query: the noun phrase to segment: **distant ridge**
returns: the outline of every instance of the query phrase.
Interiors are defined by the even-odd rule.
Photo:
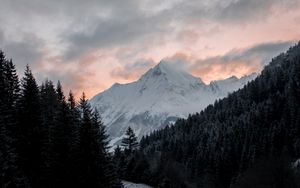
[[[92,98],[90,102],[93,107],[97,108],[101,115],[110,135],[112,140],[112,144],[118,143],[128,126],[132,127],[140,139],[143,135],[148,134],[153,131],[164,127],[179,118],[186,118],[188,114],[198,112],[205,108],[207,105],[211,104],[217,99],[223,98],[229,93],[243,87],[248,82],[257,77],[256,73],[241,78],[233,77],[224,80],[214,81],[207,85],[199,78],[193,76],[187,72],[174,66],[170,61],[163,60],[158,64],[149,70],[138,80],[134,82],[126,84],[115,84],[110,88]]]

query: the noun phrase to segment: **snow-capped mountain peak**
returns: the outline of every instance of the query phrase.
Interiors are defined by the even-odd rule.
[[[165,82],[172,85],[177,86],[186,86],[186,84],[191,85],[202,85],[204,84],[200,78],[197,78],[189,74],[183,67],[177,66],[176,65],[178,64],[175,64],[166,60],[162,60],[162,61],[153,68],[152,68],[143,75],[139,80],[139,81],[144,82],[149,82],[149,80],[154,81],[154,80],[158,80],[161,84],[166,84]]]
[[[240,79],[233,77],[223,80],[211,82],[209,85],[204,84],[200,78],[195,77],[187,72],[178,62],[171,62],[163,59],[159,64],[149,70],[138,80],[134,82],[126,84],[115,84],[107,90],[94,96],[90,102],[93,107],[96,107],[101,114],[104,122],[107,126],[108,132],[111,136],[112,142],[118,144],[128,126],[132,127],[139,138],[146,134],[163,127],[171,122],[173,122],[178,118],[185,118],[191,113],[199,112],[217,99],[224,97],[230,92],[237,90],[256,77],[256,75],[245,76]]]

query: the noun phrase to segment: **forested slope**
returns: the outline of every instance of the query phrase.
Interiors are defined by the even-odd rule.
[[[218,101],[213,105],[208,106],[204,111],[190,116],[186,119],[179,119],[174,126],[167,127],[162,130],[154,132],[149,136],[144,137],[140,143],[140,150],[129,156],[127,160],[129,165],[123,168],[125,172],[124,178],[133,181],[142,182],[161,187],[285,187],[299,187],[299,172],[291,167],[291,163],[300,157],[300,44],[290,48],[286,53],[280,55],[272,60],[269,65],[265,67],[260,76],[238,91],[231,94],[226,98]]]

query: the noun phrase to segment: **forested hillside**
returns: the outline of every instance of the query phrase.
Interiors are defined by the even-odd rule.
[[[122,141],[122,146],[116,148],[114,155],[108,152],[108,138],[105,128],[97,111],[92,109],[84,93],[77,104],[72,93],[65,97],[60,82],[55,86],[51,81],[47,80],[39,87],[28,65],[23,78],[19,81],[13,61],[6,59],[4,53],[0,51],[0,186],[5,188],[26,187],[38,188],[43,187],[82,187],[95,188],[99,187],[110,188],[122,187],[120,179],[133,182],[142,183],[161,188],[246,188],[250,187],[279,188],[300,187],[300,43],[274,59],[262,72],[260,76],[243,88],[216,102],[197,114],[191,115],[186,119],[180,119],[173,125],[152,133],[144,138],[138,143],[134,131],[129,127]]]
[[[82,96],[79,103],[76,102],[72,93],[65,97],[60,83],[55,87],[52,82],[47,80],[40,86],[38,86],[32,73],[27,65],[24,77],[19,82],[15,67],[11,60],[6,59],[4,53],[0,50],[0,188],[9,188],[74,187],[86,187],[90,188],[103,187],[122,187],[116,173],[114,164],[111,156],[107,151],[107,136],[105,131],[105,127],[101,121],[97,111],[93,112],[84,94]]]
[[[118,155],[119,170],[124,179],[137,182],[141,182],[160,187],[197,187],[244,188],[251,187],[255,188],[260,187],[299,187],[299,170],[292,163],[300,158],[300,43],[272,60],[264,69],[259,77],[238,91],[231,94],[226,98],[218,101],[199,113],[190,116],[186,119],[179,119],[174,126],[170,126],[143,138],[140,143],[140,149],[130,154]]]

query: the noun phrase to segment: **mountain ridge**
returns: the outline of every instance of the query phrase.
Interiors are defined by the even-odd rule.
[[[144,134],[148,134],[155,130],[162,128],[180,118],[184,118],[193,113],[198,112],[205,108],[207,105],[211,104],[217,99],[225,97],[228,93],[236,90],[242,87],[249,81],[253,80],[258,74],[252,74],[239,79],[232,77],[227,79],[215,81],[209,84],[205,84],[201,79],[190,74],[179,66],[175,65],[171,62],[164,60],[154,67],[150,69],[136,81],[125,84],[115,84],[110,88],[94,96],[90,101],[91,105],[101,113],[104,122],[107,126],[108,133],[111,135],[112,143],[117,143],[122,137],[128,126],[133,128],[140,139]]]
[[[262,70],[261,75],[241,89],[210,105],[202,111],[191,115],[185,119],[180,119],[172,126],[164,128],[144,137],[140,142],[140,149],[132,160],[136,163],[126,174],[135,173],[139,175],[134,179],[129,180],[144,183],[157,187],[166,182],[168,187],[220,187],[224,188],[267,187],[300,187],[299,177],[300,137],[300,42],[275,58]],[[153,164],[159,164],[156,168]],[[138,168],[142,166],[146,168]]]

